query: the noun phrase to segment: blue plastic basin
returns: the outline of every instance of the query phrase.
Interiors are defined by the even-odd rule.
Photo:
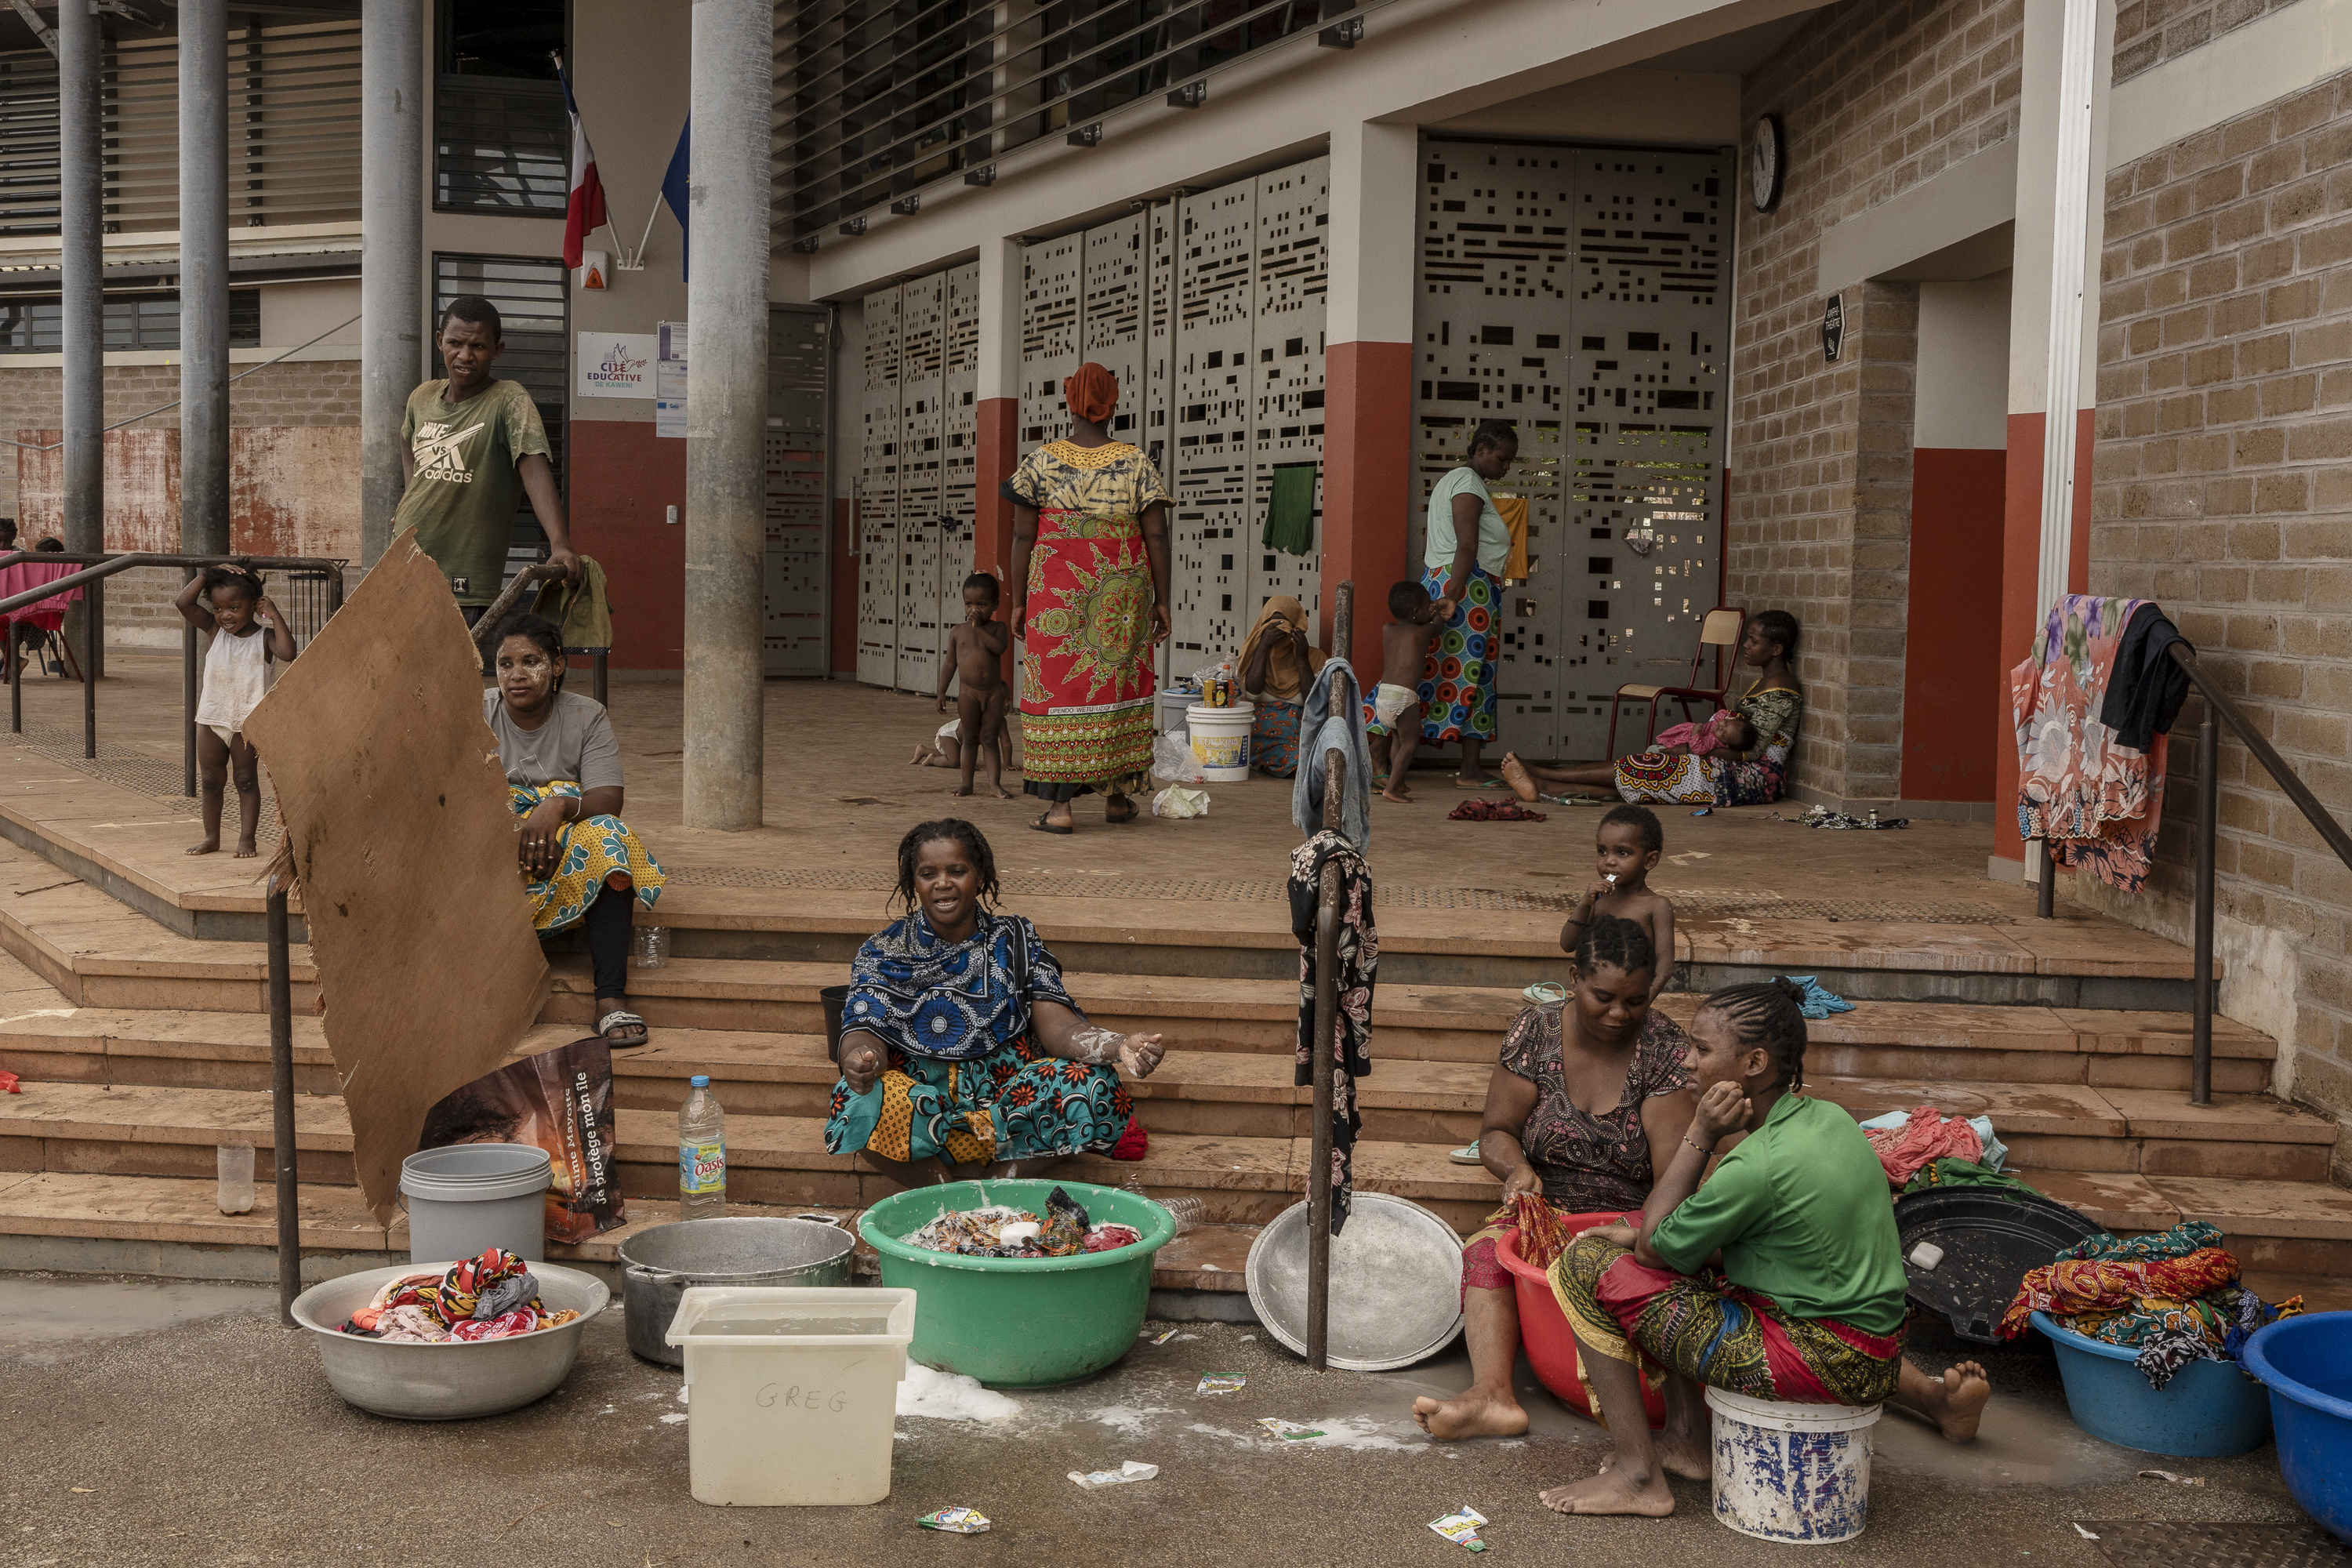
[[[2080,1427],[2096,1437],[2135,1450],[2172,1457],[2208,1458],[2235,1456],[2258,1447],[2271,1435],[2271,1401],[2263,1387],[2231,1362],[2195,1361],[2180,1368],[2161,1392],[2151,1387],[2135,1364],[2137,1351],[2089,1338],[2063,1327],[2037,1310],[2031,1322],[2053,1343],[2071,1415]]]
[[[2278,1320],[2254,1333],[2246,1349],[2247,1364],[2267,1388],[2277,1436],[2280,1469],[2292,1497],[2314,1520],[2340,1539],[2352,1542],[2352,1311],[2334,1311]]]

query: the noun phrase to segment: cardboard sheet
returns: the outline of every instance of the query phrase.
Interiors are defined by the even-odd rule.
[[[503,1063],[537,1016],[551,984],[517,866],[516,825],[494,740],[482,718],[478,657],[443,574],[404,531],[246,721],[245,731],[268,770],[296,861],[329,1042],[350,1115],[359,1185],[376,1218],[388,1226],[396,1211],[401,1161],[415,1149],[430,1106]]]

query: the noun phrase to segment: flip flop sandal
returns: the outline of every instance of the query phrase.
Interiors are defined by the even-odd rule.
[[[1057,826],[1051,825],[1046,816],[1042,816],[1032,821],[1028,826],[1035,830],[1061,836],[1068,836],[1073,834],[1075,830],[1074,826]]]
[[[1107,809],[1105,820],[1108,825],[1119,825],[1134,821],[1139,814],[1139,810],[1130,801],[1128,810],[1123,814],[1114,814]]]
[[[594,1026],[597,1034],[605,1037],[609,1047],[614,1049],[637,1048],[649,1043],[649,1028],[641,1016],[625,1009],[615,1009],[604,1015]],[[616,1027],[626,1029],[633,1028],[641,1032],[638,1038],[615,1040],[611,1037],[611,1031]]]
[[[1466,1165],[1479,1165],[1483,1163],[1480,1152],[1480,1142],[1475,1140],[1472,1143],[1462,1148],[1448,1151],[1447,1159],[1454,1163]]]
[[[1509,785],[1498,779],[1475,784],[1465,782],[1457,775],[1451,780],[1455,788],[1466,791],[1488,791],[1499,788],[1507,790]]]

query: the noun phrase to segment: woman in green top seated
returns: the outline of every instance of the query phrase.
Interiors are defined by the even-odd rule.
[[[1781,979],[1716,991],[1693,1019],[1688,1063],[1699,1100],[1675,1158],[1657,1175],[1637,1227],[1624,1223],[1583,1234],[1554,1264],[1550,1281],[1578,1341],[1597,1414],[1633,1413],[1610,1426],[1617,1448],[1595,1478],[1544,1492],[1542,1501],[1560,1512],[1665,1515],[1675,1509],[1665,1473],[1705,1479],[1712,1470],[1703,1384],[1770,1401],[1866,1406],[1892,1399],[1943,1424],[1960,1385],[1930,1378],[1904,1362],[1906,1280],[1885,1172],[1866,1137],[1842,1107],[1801,1093],[1806,1034],[1798,986]],[[1667,1427],[1654,1439],[1643,1416],[1638,1355],[1665,1368]],[[1702,1188],[1699,1180],[1719,1143],[1746,1132]],[[1982,1406],[1980,1373],[1967,1396]]]

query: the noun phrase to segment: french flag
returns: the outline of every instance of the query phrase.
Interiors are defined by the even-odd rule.
[[[592,145],[586,136],[566,72],[558,67],[572,132],[572,143],[566,218],[563,243],[563,260],[567,267],[576,268],[583,265],[586,238],[607,221],[606,205]]]

